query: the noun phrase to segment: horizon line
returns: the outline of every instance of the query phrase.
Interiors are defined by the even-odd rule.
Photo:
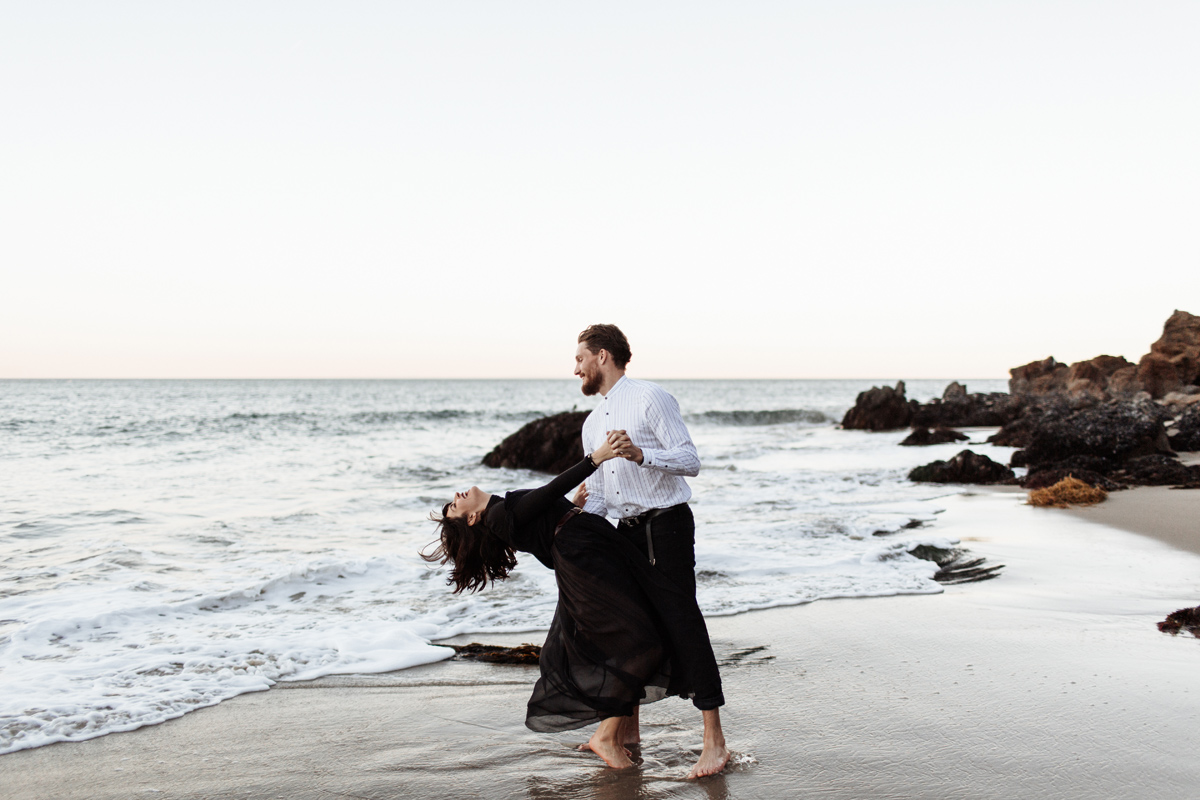
[[[325,377],[303,376],[272,377],[170,376],[147,377],[131,376],[66,376],[12,377],[0,376],[0,381],[170,381],[204,380],[209,381],[298,381],[302,380],[325,381],[543,381],[578,381],[578,378],[540,377],[426,377],[420,376],[398,377]],[[908,377],[857,376],[853,377],[776,377],[651,377],[638,379],[656,381],[773,381],[835,380],[858,381],[891,381],[944,380],[954,381],[1009,380],[1009,377],[962,376]]]

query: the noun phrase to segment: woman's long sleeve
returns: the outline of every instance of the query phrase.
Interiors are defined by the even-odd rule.
[[[512,509],[514,519],[518,525],[525,525],[549,508],[557,499],[561,498],[570,490],[581,483],[597,469],[586,457],[585,458],[562,473],[543,486],[529,491],[520,498]]]

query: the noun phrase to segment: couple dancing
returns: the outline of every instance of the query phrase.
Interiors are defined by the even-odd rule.
[[[724,701],[717,666],[695,592],[693,516],[687,504],[691,492],[682,476],[697,476],[700,462],[674,398],[657,385],[624,376],[631,354],[625,335],[614,325],[592,325],[579,335],[575,370],[585,395],[601,394],[602,401],[583,424],[584,459],[542,487],[494,496],[472,487],[444,506],[439,522],[440,541],[427,559],[451,564],[449,583],[458,591],[484,589],[490,581],[503,580],[516,565],[516,551],[529,553],[557,573],[558,605],[540,657],[541,674],[528,704],[526,726],[535,731],[563,731],[599,722],[597,730],[581,749],[592,751],[615,769],[634,765],[626,746],[640,742],[638,706],[672,695],[690,698],[703,716],[703,751],[689,779],[720,773],[729,760],[718,712]],[[578,486],[573,503],[563,495]],[[619,520],[615,528],[604,516]]]

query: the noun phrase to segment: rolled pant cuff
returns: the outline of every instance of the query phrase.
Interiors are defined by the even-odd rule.
[[[705,698],[693,697],[692,701],[695,707],[702,711],[709,710],[713,710],[725,704],[723,693],[718,693],[717,695]]]

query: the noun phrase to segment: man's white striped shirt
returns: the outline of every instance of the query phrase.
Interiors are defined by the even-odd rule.
[[[584,511],[618,519],[638,515],[656,508],[664,508],[688,501],[692,493],[683,476],[697,476],[701,465],[695,447],[681,417],[678,403],[673,396],[656,384],[622,376],[585,421],[582,432],[584,449],[588,454],[602,444],[608,431],[625,429],[633,444],[642,449],[643,465],[621,458],[615,458],[604,463],[586,481],[589,496]]]

